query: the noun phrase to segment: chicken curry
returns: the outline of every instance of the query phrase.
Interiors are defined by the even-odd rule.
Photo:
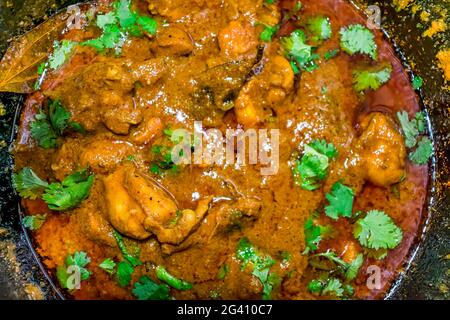
[[[22,199],[23,223],[31,231],[34,247],[48,271],[68,297],[78,299],[370,299],[383,297],[404,264],[418,234],[427,194],[428,164],[433,148],[427,132],[427,121],[416,94],[420,77],[412,82],[385,36],[348,1],[340,0],[138,0],[99,1],[80,6],[74,15],[44,22],[63,26],[45,57],[40,60],[20,116],[19,128],[13,151],[15,162],[14,185]],[[176,162],[172,152],[180,141],[180,129],[193,134],[213,129],[224,135],[227,130],[277,132],[278,140],[268,139],[261,146],[278,163],[274,174],[262,175],[261,163]],[[178,154],[195,152],[199,144],[195,140]],[[8,52],[1,64],[15,64]],[[244,156],[249,157],[251,148],[246,148]]]

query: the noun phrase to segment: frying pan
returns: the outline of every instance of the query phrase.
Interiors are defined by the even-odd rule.
[[[378,5],[381,10],[382,25],[386,36],[394,46],[408,71],[421,76],[425,81],[420,93],[428,118],[428,123],[435,148],[435,154],[432,160],[428,198],[426,208],[428,213],[422,224],[422,230],[401,273],[387,294],[385,299],[448,299],[450,283],[449,253],[450,249],[449,229],[450,195],[449,189],[450,125],[450,91],[441,89],[446,85],[450,88],[450,82],[445,82],[442,72],[437,66],[435,57],[439,48],[450,48],[450,29],[436,38],[422,38],[424,26],[418,15],[411,14],[411,10],[397,10],[391,0],[383,1],[368,1],[354,1],[356,6],[363,8],[369,5]],[[16,129],[16,119],[24,97],[16,94],[0,94],[0,102],[5,108],[6,113],[0,116],[0,299],[25,299],[32,298],[59,299],[63,297],[46,273],[33,249],[30,238],[20,222],[19,200],[13,191],[11,184],[11,170],[12,160],[8,150]],[[0,56],[4,53],[8,45],[8,40],[29,30],[55,12],[79,1],[69,0],[0,0]],[[444,0],[422,0],[420,5],[432,12],[440,6],[448,9],[448,2]],[[450,26],[450,14],[446,23]]]

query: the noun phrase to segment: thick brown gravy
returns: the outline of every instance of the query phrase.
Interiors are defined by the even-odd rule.
[[[24,106],[14,152],[17,171],[30,166],[43,180],[60,181],[80,168],[89,167],[95,178],[89,197],[73,210],[58,212],[50,210],[43,200],[22,199],[28,215],[47,213],[47,221],[34,234],[37,251],[51,274],[75,251],[85,251],[91,260],[87,267],[91,274],[78,290],[69,291],[75,299],[132,299],[132,285],[144,274],[156,281],[155,266],[162,265],[173,275],[192,284],[192,289],[184,291],[171,289],[170,294],[177,299],[261,299],[263,287],[249,267],[242,269],[242,262],[235,256],[239,239],[246,237],[255,248],[275,260],[269,271],[278,275],[280,280],[271,291],[272,299],[316,299],[307,289],[309,282],[320,274],[308,262],[313,254],[303,254],[305,248],[304,223],[315,212],[319,212],[317,223],[334,226],[333,237],[321,241],[316,253],[332,250],[345,262],[350,262],[360,253],[364,253],[364,262],[355,280],[349,283],[355,288],[354,298],[369,299],[382,297],[398,274],[418,234],[427,193],[428,167],[413,165],[406,157],[404,144],[396,118],[396,112],[406,110],[412,118],[419,109],[419,103],[408,76],[390,44],[378,30],[374,30],[379,61],[390,61],[393,70],[390,81],[377,90],[358,95],[352,88],[352,70],[367,63],[376,64],[359,55],[349,55],[342,52],[330,60],[320,59],[319,68],[295,77],[286,58],[281,54],[279,39],[298,27],[298,22],[285,21],[271,42],[260,42],[261,21],[278,23],[293,6],[292,0],[272,5],[253,0],[154,0],[135,4],[142,14],[152,15],[160,23],[156,37],[133,37],[125,43],[121,55],[99,54],[90,47],[79,47],[64,66],[48,75],[37,92],[29,96]],[[205,128],[261,128],[280,129],[279,168],[277,175],[262,177],[259,165],[235,166],[184,165],[161,174],[150,169],[157,159],[151,147],[168,144],[164,128],[193,130],[194,121],[202,121]],[[323,214],[325,196],[338,180],[355,191],[353,212],[375,210],[385,211],[403,231],[402,242],[381,261],[370,257],[352,233],[355,220],[343,218],[335,221]],[[117,208],[130,200],[130,193],[144,209],[145,193],[141,200],[138,190],[147,190],[152,185],[149,181],[155,181],[169,192],[180,209],[201,210],[202,201],[213,199],[197,223],[188,230],[181,228],[176,235],[157,225],[142,227],[139,217],[130,214],[131,205],[122,212]],[[331,162],[327,179],[314,191],[305,190],[294,183],[291,166],[293,153],[301,154],[305,145],[315,139],[324,139],[335,146],[340,155]],[[39,110],[47,105],[48,99],[57,99],[86,130],[88,134],[70,133],[59,139],[57,149],[43,149],[37,145],[30,132],[30,125]],[[348,2],[343,0],[304,1],[297,21],[321,14],[330,18],[333,36],[318,46],[318,56],[339,47],[339,29],[352,24],[365,24],[366,19]],[[142,265],[135,268],[129,285],[121,287],[114,276],[98,267],[106,257],[118,262],[124,259],[113,235],[114,229],[121,233],[129,250],[139,254]],[[215,93],[226,87],[227,76],[236,90],[233,109],[225,111],[198,98],[199,89],[207,84]],[[391,167],[378,172],[368,164],[383,160],[373,145],[378,144],[394,155],[403,154],[405,179],[393,182]],[[64,39],[80,41],[94,37],[98,30],[91,26],[81,30],[73,30],[62,35]],[[367,268],[374,265],[381,267],[381,286],[376,290],[367,287]],[[263,47],[262,72],[245,80],[258,56],[258,45]],[[376,128],[366,144],[362,139],[371,128],[369,122]],[[99,11],[109,11],[108,1],[101,1]],[[248,105],[255,107],[260,114],[253,118]],[[217,275],[226,264],[227,274],[222,278]]]

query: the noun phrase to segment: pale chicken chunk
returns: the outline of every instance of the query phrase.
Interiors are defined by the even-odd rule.
[[[202,219],[207,212],[209,207],[210,198],[200,200],[195,211],[190,209],[180,210],[175,201],[162,186],[141,174],[136,169],[130,162],[123,165],[112,174],[103,179],[105,191],[105,207],[111,224],[120,232],[130,237],[137,239],[145,239],[154,234],[160,242],[164,243],[177,244],[183,241],[193,230]]]
[[[233,20],[219,34],[218,39],[221,52],[226,58],[233,60],[239,60],[245,58],[251,58],[256,57],[258,41],[254,27],[249,22],[242,20]]]
[[[294,74],[288,60],[283,57],[277,55],[269,59],[262,73],[251,80],[244,86],[235,102],[235,113],[239,123],[247,127],[255,125],[262,122],[272,114],[271,109],[276,107],[283,102],[294,87]]]
[[[361,123],[361,125],[364,131],[359,139],[359,144],[360,154],[363,161],[367,177],[367,180],[378,186],[389,186],[399,182],[406,176],[405,168],[406,150],[403,138],[399,131],[398,131],[394,122],[389,116],[381,113],[373,113],[365,117]]]

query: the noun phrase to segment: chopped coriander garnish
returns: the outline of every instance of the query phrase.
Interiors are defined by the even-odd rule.
[[[354,197],[354,193],[352,189],[338,182],[333,185],[330,193],[326,194],[326,198],[329,202],[329,205],[325,207],[325,212],[327,216],[335,220],[336,220],[340,217],[345,217],[350,218],[352,215],[352,210]]]
[[[378,70],[357,70],[353,72],[353,83],[355,91],[360,93],[370,89],[375,90],[379,89],[382,85],[388,82],[391,77],[392,68],[390,65],[386,67]]]
[[[192,289],[193,285],[190,283],[183,280],[177,278],[172,275],[162,266],[157,266],[156,271],[156,275],[158,279],[166,283],[170,286],[178,290],[182,290],[183,291]]]
[[[39,229],[44,223],[46,220],[47,216],[46,214],[42,215],[38,214],[39,215],[32,215],[24,217],[22,222],[24,226],[30,230],[34,231]]]
[[[413,77],[412,84],[414,90],[417,90],[421,88],[423,84],[423,79],[419,76],[414,75]]]
[[[220,280],[224,280],[229,271],[229,268],[227,264],[223,264],[220,268],[218,272],[217,278]]]
[[[427,137],[421,137],[419,140],[419,135],[424,134],[426,126],[425,117],[424,112],[419,112],[415,115],[414,119],[409,120],[409,116],[406,111],[402,111],[397,113],[397,117],[400,123],[405,140],[405,147],[412,149],[417,145],[417,148],[409,153],[409,158],[411,162],[417,165],[425,165],[433,154],[433,146],[431,140]]]
[[[35,115],[35,119],[31,122],[30,127],[31,136],[35,139],[39,146],[45,149],[56,148],[57,146],[57,136],[48,119],[47,115],[41,111]]]
[[[142,265],[142,262],[137,258],[130,254],[126,246],[122,236],[116,231],[114,229],[113,234],[113,235],[124,258],[134,267],[141,265]]]
[[[69,40],[62,40],[61,42],[55,41],[54,43],[53,52],[49,57],[48,61],[48,65],[51,69],[55,70],[60,68],[61,66],[65,64],[71,54],[77,43]]]
[[[426,165],[433,154],[433,147],[432,143],[428,137],[423,137],[419,140],[417,148],[412,152],[409,154],[409,158],[414,164],[419,165]]]
[[[133,266],[127,261],[120,261],[117,267],[117,271],[116,276],[118,284],[122,287],[124,287],[128,286],[131,281],[134,270]]]
[[[403,235],[402,231],[386,213],[377,210],[373,210],[368,212],[365,217],[357,221],[353,232],[355,237],[358,239],[361,245],[370,249],[392,249],[398,246],[402,239]]]
[[[271,41],[273,37],[279,29],[279,26],[277,25],[275,26],[265,26],[264,30],[261,32],[260,36],[260,40],[265,42],[269,42]]]
[[[358,274],[360,268],[364,261],[363,253],[359,253],[352,262],[348,263],[343,260],[337,256],[335,252],[329,250],[328,252],[316,254],[314,257],[319,258],[325,258],[330,261],[337,266],[337,270],[344,277],[346,281],[350,281],[356,278]],[[324,269],[328,268],[328,266],[325,268],[321,266],[321,264],[316,263],[312,260],[310,260],[310,264],[320,269]]]
[[[313,53],[313,47],[306,43],[306,36],[303,31],[299,30],[294,30],[289,37],[283,37],[280,41],[282,46],[285,50],[286,55],[292,63],[293,62],[297,67],[297,69],[293,69],[294,73],[298,73],[298,68],[306,71],[311,72],[318,67],[318,64],[314,61],[320,57],[317,54]]]
[[[333,58],[339,54],[340,50],[338,49],[333,49],[328,51],[324,54],[324,56],[325,60],[329,60]]]
[[[73,266],[78,271],[80,276],[80,280],[87,280],[91,275],[90,271],[85,268],[90,262],[90,258],[87,256],[86,252],[80,251],[82,252],[75,252],[73,255],[69,255],[66,259],[64,265],[57,267],[57,277],[62,288],[72,290],[76,288],[80,284],[74,283],[77,281],[70,281],[73,274],[71,271],[69,274],[69,268]]]
[[[271,294],[273,287],[278,285],[281,280],[276,274],[270,273],[270,268],[276,263],[270,256],[259,253],[247,238],[242,238],[238,243],[236,250],[236,256],[241,262],[241,270],[244,270],[250,263],[252,268],[252,275],[259,279],[259,280],[263,286],[263,299],[267,300],[271,299]]]
[[[88,197],[90,189],[94,181],[94,175],[89,175],[87,170],[82,170],[67,177],[60,183],[52,183],[46,188],[42,198],[48,205],[51,210],[62,211],[71,209],[79,205],[82,201]]]
[[[323,239],[331,233],[331,226],[326,226],[318,225],[314,223],[314,216],[309,218],[305,223],[304,228],[304,233],[305,237],[306,247],[303,254],[308,254],[309,252],[313,252],[317,250],[320,242]]]
[[[397,113],[397,117],[400,123],[405,139],[405,143],[406,147],[411,148],[415,146],[417,142],[416,138],[420,133],[419,128],[419,123],[417,120],[417,115],[415,119],[409,120],[409,116],[407,112],[406,111],[402,111]],[[420,125],[421,128],[423,126],[421,125]]]
[[[121,51],[122,47],[128,35],[135,36],[141,36],[145,32],[153,35],[156,34],[157,28],[157,22],[152,18],[147,16],[143,16],[131,10],[131,0],[118,0],[113,3],[113,11],[106,14],[97,16],[96,25],[103,31],[99,38],[88,40],[80,44],[90,46],[102,52],[106,49],[114,49],[118,55]]]
[[[325,280],[319,279],[313,279],[308,285],[307,289],[312,293],[317,295],[334,296],[341,298],[344,294],[344,289],[342,284],[340,280],[336,278],[330,278]]]
[[[323,140],[317,140],[312,142],[304,147],[304,153],[301,159],[296,161],[292,170],[296,184],[301,186],[304,189],[312,191],[320,187],[320,183],[327,177],[330,160],[333,159],[337,156],[337,151],[332,143],[328,144]]]
[[[373,60],[377,60],[377,46],[375,42],[375,37],[371,30],[359,24],[351,25],[350,26],[344,27],[340,30],[340,34],[341,38],[340,43],[342,50],[351,55],[357,54],[357,53],[369,55]]]
[[[313,17],[308,20],[307,25],[308,30],[313,34],[313,38],[311,38],[315,41],[325,40],[330,39],[332,34],[331,23],[329,18],[325,16],[316,16],[318,17]]]
[[[70,121],[71,113],[64,108],[58,100],[50,101],[48,105],[48,116],[41,111],[35,116],[35,120],[30,125],[31,133],[32,137],[36,140],[39,146],[46,149],[57,147],[57,140],[58,136],[62,136],[66,129],[71,128],[81,133],[84,133],[84,128],[78,123]]]
[[[132,291],[133,295],[139,300],[169,300],[169,294],[170,288],[165,284],[158,284],[146,276],[142,276],[139,281],[135,283]]]
[[[343,296],[344,292],[341,281],[339,279],[335,278],[330,278],[322,290],[321,295],[329,295],[339,297]]]
[[[39,178],[35,172],[29,167],[25,167],[19,173],[14,173],[12,179],[14,188],[22,198],[26,198],[34,200],[41,195],[44,189],[48,187],[48,183]]]
[[[345,276],[347,281],[350,281],[356,278],[361,267],[364,261],[363,253],[362,255],[361,253],[356,256],[356,257],[349,265],[346,271]]]
[[[99,264],[99,267],[105,271],[110,274],[113,274],[114,272],[115,266],[116,268],[116,263],[110,258],[106,258],[103,262]]]

